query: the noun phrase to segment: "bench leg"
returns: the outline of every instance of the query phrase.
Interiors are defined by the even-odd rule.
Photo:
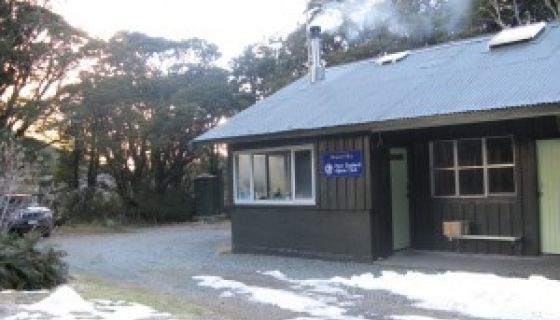
[[[451,251],[458,253],[460,253],[460,243],[458,239],[450,239],[451,245]]]
[[[513,245],[516,247],[516,253],[518,256],[522,256],[523,254],[523,241],[519,240],[521,241],[517,241],[517,243]]]

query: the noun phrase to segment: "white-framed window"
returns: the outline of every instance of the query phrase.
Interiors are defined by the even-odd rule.
[[[516,195],[515,166],[515,151],[513,137],[509,136],[500,136],[496,137],[472,138],[434,141],[430,143],[431,188],[433,197],[484,197],[502,195],[507,196]]]
[[[236,204],[309,205],[315,205],[315,157],[312,144],[311,145],[296,146],[264,149],[246,150],[234,152],[233,156],[234,178],[234,199]]]

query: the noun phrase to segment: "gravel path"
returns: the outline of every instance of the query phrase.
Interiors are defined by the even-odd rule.
[[[148,288],[161,292],[174,294],[212,312],[202,317],[209,319],[252,319],[283,320],[309,316],[303,313],[297,313],[274,306],[251,301],[245,296],[236,295],[232,297],[221,296],[222,291],[199,286],[192,276],[210,275],[241,282],[247,285],[278,289],[285,289],[297,292],[289,283],[258,273],[277,269],[292,279],[330,278],[336,276],[348,277],[369,272],[375,274],[392,267],[370,264],[334,262],[294,258],[229,254],[230,238],[229,223],[201,225],[187,225],[136,230],[129,233],[96,235],[55,236],[47,241],[67,251],[71,272],[96,275],[107,279]],[[465,316],[416,308],[405,298],[382,291],[353,289],[349,288],[348,293],[353,297],[347,300],[343,297],[332,296],[347,309],[347,315],[360,319],[390,319],[390,315],[418,315],[439,319],[474,319]],[[308,296],[310,292],[298,292]]]

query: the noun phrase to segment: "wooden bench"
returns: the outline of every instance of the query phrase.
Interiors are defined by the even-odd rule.
[[[485,235],[457,235],[459,236],[454,236],[448,237],[449,241],[453,242],[455,240],[459,241],[462,240],[478,240],[489,241],[506,242],[511,244],[513,250],[513,248],[517,243],[521,244],[522,237],[516,236],[505,236]]]

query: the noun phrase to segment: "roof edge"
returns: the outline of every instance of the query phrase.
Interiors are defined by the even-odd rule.
[[[253,135],[236,136],[232,137],[201,140],[190,141],[196,145],[213,144],[226,144],[252,142],[266,140],[275,140],[306,137],[315,137],[329,135],[363,132],[385,132],[412,129],[418,129],[485,122],[512,120],[548,116],[560,116],[560,102],[556,103],[510,107],[480,111],[471,111],[438,115],[432,115],[413,118],[389,120],[345,125],[312,129],[294,130],[272,133]]]

